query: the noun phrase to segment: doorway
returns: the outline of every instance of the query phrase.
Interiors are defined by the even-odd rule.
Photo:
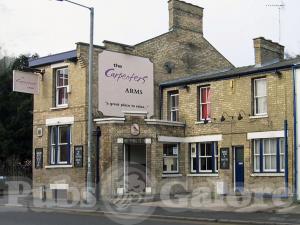
[[[146,186],[146,144],[125,144],[124,147],[124,189],[125,193],[133,192],[140,193],[145,192]]]
[[[233,148],[234,150],[234,155],[233,153],[234,158],[233,161],[234,167],[233,165],[234,183],[234,188],[235,192],[239,193],[243,193],[244,189],[244,147],[242,146],[238,146]]]

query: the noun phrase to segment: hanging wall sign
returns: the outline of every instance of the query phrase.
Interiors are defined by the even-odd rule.
[[[98,108],[105,116],[116,116],[120,117],[124,116],[124,111],[137,112],[148,112],[149,117],[153,115],[153,103],[154,99],[153,80],[153,63],[147,58],[107,51],[104,51],[99,54],[98,95]]]
[[[74,146],[74,167],[83,167],[83,146]]]
[[[230,157],[229,159],[230,155],[229,148],[221,148],[220,151],[220,169],[229,169],[230,165],[229,162],[230,164],[230,159],[229,161]]]
[[[43,167],[43,149],[41,148],[36,148],[35,151],[35,169],[42,169]]]
[[[18,92],[33,94],[39,94],[39,75],[29,72],[17,71],[19,70],[13,70],[13,91]]]

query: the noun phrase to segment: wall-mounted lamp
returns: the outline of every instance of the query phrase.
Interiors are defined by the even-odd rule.
[[[183,85],[179,87],[180,90],[185,89],[187,91],[191,90],[189,89],[191,88],[187,85]]]
[[[245,112],[243,111],[245,110],[241,110],[239,111],[238,120],[242,120],[244,118],[241,113],[243,113],[244,116],[247,116]]]
[[[226,120],[223,114],[220,120],[222,122],[224,122]]]
[[[238,120],[242,120],[243,118],[243,117],[239,112],[238,119]]]
[[[220,120],[222,122],[224,122],[226,119],[224,115],[226,115],[226,116],[231,118],[232,121],[234,117],[235,116],[231,116],[229,115],[225,112],[223,112],[221,117]]]
[[[275,70],[275,75],[279,76],[278,77],[278,78],[282,78],[282,72],[278,70]]]
[[[163,67],[164,67],[164,69],[168,72],[166,73],[170,73],[168,74],[172,73],[173,69],[175,68],[175,64],[172,62],[169,61],[165,63]]]

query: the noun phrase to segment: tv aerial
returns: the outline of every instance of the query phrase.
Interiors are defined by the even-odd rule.
[[[282,0],[280,4],[267,4],[266,7],[274,7],[278,9],[279,16],[278,17],[278,26],[279,26],[278,30],[279,34],[278,35],[278,40],[280,44],[281,40],[281,11],[285,6],[285,5]]]

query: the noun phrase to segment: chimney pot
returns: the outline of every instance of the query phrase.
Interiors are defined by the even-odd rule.
[[[278,62],[284,59],[284,46],[283,46],[278,43],[268,40],[263,37],[259,37],[254,39],[255,60],[255,64],[256,66],[260,66],[273,63]]]
[[[203,8],[200,7],[183,1],[177,0],[169,0],[168,4],[169,8],[169,30],[172,30],[178,28],[189,30],[203,34]]]

